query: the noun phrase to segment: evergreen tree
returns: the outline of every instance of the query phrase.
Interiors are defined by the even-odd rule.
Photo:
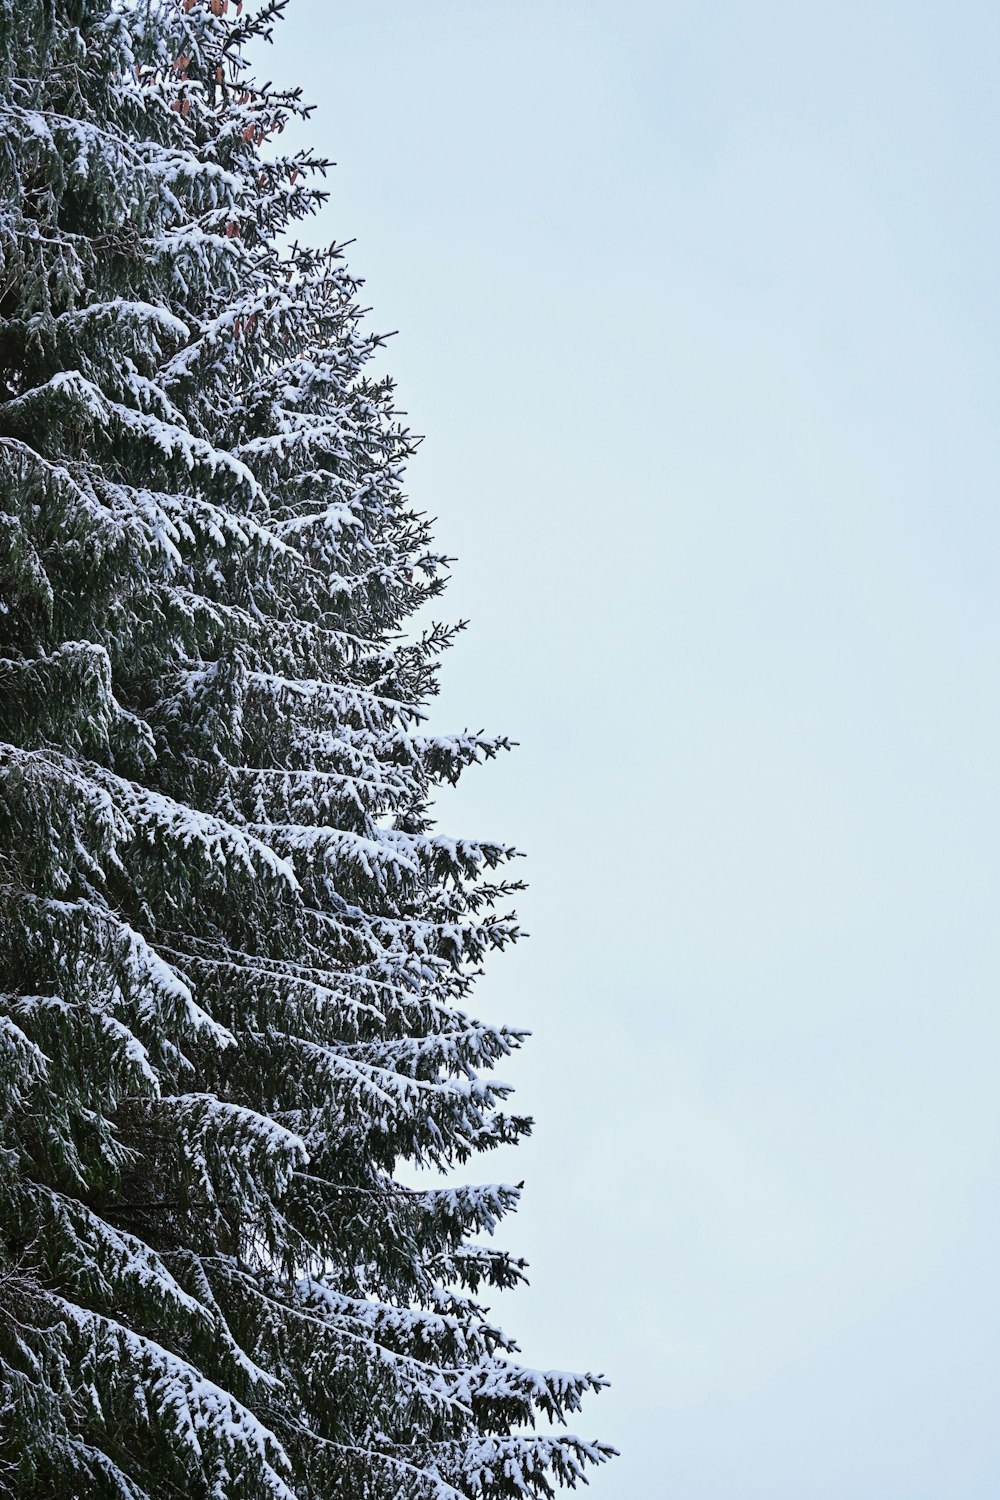
[[[298,95],[253,82],[245,49],[267,38],[286,0],[0,0],[0,1401],[0,1488],[22,1497],[218,1500],[446,1500],[550,1495],[611,1451],[536,1425],[563,1418],[600,1379],[525,1370],[478,1298],[521,1279],[524,1263],[483,1241],[518,1198],[506,1185],[413,1191],[394,1177],[401,1161],[449,1169],[527,1130],[489,1071],[524,1035],[471,1019],[466,1002],[486,954],[516,939],[506,847],[434,833],[434,789],[505,748],[504,739],[420,732],[448,628],[405,637],[403,624],[442,588],[444,561],[400,489],[413,441],[394,413],[392,385],[368,372],[379,341],[361,326],[356,283],[336,248],[315,251],[291,237],[322,200],[323,160],[279,149],[284,122],[307,112]]]

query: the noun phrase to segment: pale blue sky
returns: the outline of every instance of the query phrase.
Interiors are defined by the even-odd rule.
[[[539,1124],[534,1142],[483,1173],[529,1181],[523,1209],[504,1237],[533,1260],[533,1287],[506,1300],[501,1314],[536,1364],[603,1367],[615,1382],[579,1423],[625,1451],[591,1485],[596,1500],[995,1500],[1000,1491],[999,1005],[1000,749],[999,277],[1000,6],[966,0],[558,2],[552,0],[294,0],[267,68],[318,102],[311,137],[338,160],[324,234],[348,239],[378,328],[400,328],[389,362],[424,445],[410,487],[458,562],[446,609],[473,625],[446,665],[440,725],[508,731],[523,747],[443,805],[452,830],[511,838],[529,852],[524,918],[533,940],[494,968],[479,1009],[535,1029],[535,1042],[511,1073]]]

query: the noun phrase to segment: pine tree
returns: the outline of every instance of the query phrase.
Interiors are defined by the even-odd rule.
[[[0,1488],[22,1497],[218,1500],[446,1500],[550,1495],[612,1450],[536,1426],[571,1413],[600,1378],[528,1371],[478,1298],[523,1278],[523,1262],[483,1240],[518,1198],[506,1185],[413,1191],[396,1178],[400,1162],[450,1169],[526,1130],[490,1071],[524,1036],[471,1018],[466,1005],[485,956],[517,939],[507,847],[435,833],[434,790],[507,747],[502,737],[427,735],[420,728],[449,628],[405,635],[403,625],[443,587],[446,563],[401,488],[413,441],[394,411],[391,383],[370,373],[376,349],[339,247],[315,250],[291,237],[323,199],[324,160],[279,148],[284,123],[308,112],[297,93],[254,82],[246,58],[270,34],[283,0],[0,0],[0,1332]]]

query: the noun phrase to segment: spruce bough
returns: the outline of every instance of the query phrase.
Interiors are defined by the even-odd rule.
[[[293,230],[321,203],[324,160],[279,149],[285,121],[308,113],[298,94],[255,82],[247,62],[285,8],[281,0],[0,0],[0,1466],[0,1490],[17,1496],[128,1500],[492,1500],[550,1495],[611,1452],[553,1429],[601,1378],[529,1371],[479,1299],[522,1278],[523,1263],[487,1240],[518,1192],[503,1185],[413,1191],[394,1176],[400,1162],[450,1169],[526,1130],[490,1071],[524,1036],[470,1017],[469,993],[486,954],[517,939],[504,845],[436,834],[430,811],[435,789],[506,747],[503,739],[421,732],[448,628],[405,636],[404,623],[442,588],[445,562],[400,488],[413,441],[395,414],[391,383],[368,373],[375,349],[340,251],[299,244]]]

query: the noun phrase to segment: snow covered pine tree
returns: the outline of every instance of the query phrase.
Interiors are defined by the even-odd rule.
[[[287,230],[317,207],[324,163],[306,153],[282,157],[276,138],[300,97],[252,82],[244,51],[268,36],[285,0],[0,0],[0,1293],[0,1490],[22,1497],[217,1500],[446,1500],[550,1495],[611,1451],[535,1425],[572,1411],[599,1379],[524,1370],[475,1298],[520,1279],[522,1263],[479,1241],[518,1198],[509,1186],[413,1192],[393,1180],[398,1161],[451,1166],[525,1131],[488,1072],[522,1037],[468,1018],[464,1006],[483,956],[517,937],[513,920],[494,909],[516,887],[493,873],[511,850],[431,832],[432,790],[503,747],[502,739],[422,736],[418,727],[448,630],[404,640],[400,625],[441,588],[443,561],[399,489],[412,441],[393,413],[391,386],[364,373],[378,341],[360,328],[356,286],[338,253],[292,246]]]

